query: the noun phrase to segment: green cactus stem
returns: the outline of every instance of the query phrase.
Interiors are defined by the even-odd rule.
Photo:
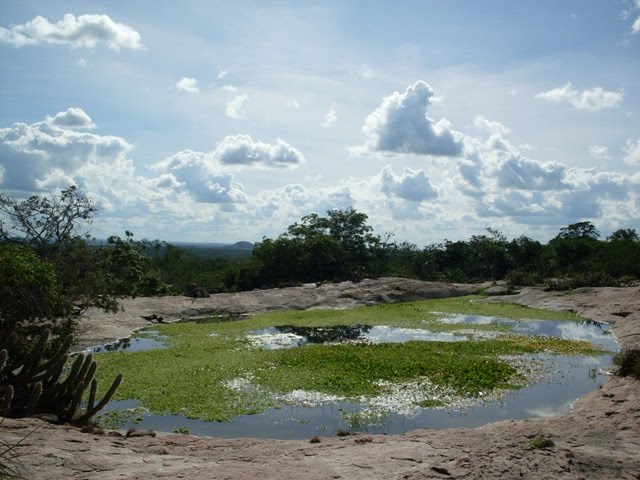
[[[59,349],[47,360],[43,360],[51,332],[44,330],[33,348],[23,358],[18,360],[10,369],[8,360],[11,355],[11,349],[17,342],[18,338],[15,332],[5,338],[0,347],[0,415],[11,417],[23,417],[35,414],[54,414],[61,421],[79,425],[84,424],[109,402],[122,380],[122,375],[118,375],[102,399],[96,405],[97,382],[94,378],[98,366],[90,354],[79,354],[73,363],[68,373],[64,377],[64,370],[68,357],[68,351],[72,342],[72,336],[67,336]],[[81,405],[86,391],[90,386],[87,406],[82,410]]]

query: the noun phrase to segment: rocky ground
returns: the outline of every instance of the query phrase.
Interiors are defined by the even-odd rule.
[[[16,420],[6,419],[0,425],[0,439],[7,444],[26,436],[18,449],[26,478],[51,479],[66,478],[137,479],[160,478],[217,479],[503,479],[640,479],[640,380],[612,377],[603,386],[578,400],[567,415],[556,418],[499,422],[474,429],[418,430],[402,435],[357,435],[323,439],[319,442],[242,439],[231,440],[181,435],[159,435],[155,437],[128,437],[83,433],[72,427],[51,425],[35,419]],[[385,301],[398,301],[471,293],[478,286],[444,285],[396,279],[371,281],[219,295],[194,301],[185,298],[131,299],[124,302],[125,311],[113,316],[92,312],[82,322],[85,331],[82,346],[125,336],[131,329],[149,324],[142,316],[156,315],[171,320],[197,314],[239,314],[279,308],[339,308]],[[585,288],[566,293],[526,289],[514,296],[493,298],[544,308],[574,311],[593,320],[609,322],[623,347],[640,346],[640,288]],[[541,435],[554,443],[546,448],[531,449],[532,440]]]

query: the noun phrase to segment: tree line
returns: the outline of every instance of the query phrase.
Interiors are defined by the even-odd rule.
[[[61,333],[70,328],[72,315],[90,306],[116,311],[118,296],[184,294],[194,284],[212,293],[298,285],[303,283],[361,279],[366,277],[397,276],[433,281],[470,282],[507,279],[513,285],[540,285],[560,289],[581,286],[621,285],[640,279],[640,239],[635,229],[622,228],[602,240],[596,227],[588,221],[568,225],[546,244],[525,236],[509,239],[491,228],[466,240],[450,241],[419,247],[412,243],[395,241],[392,234],[376,235],[367,221],[367,215],[352,208],[328,210],[325,215],[314,213],[304,216],[276,238],[264,238],[256,244],[249,258],[206,258],[191,250],[156,240],[136,240],[130,231],[122,238],[113,234],[103,246],[90,241],[89,227],[98,210],[94,202],[72,186],[53,197],[35,196],[22,201],[0,193],[0,314],[0,325],[5,332],[21,324],[26,328],[36,319],[47,319]]]

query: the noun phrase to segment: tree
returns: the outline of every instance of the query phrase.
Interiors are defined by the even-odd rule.
[[[565,239],[586,239],[597,240],[601,234],[592,223],[587,221],[572,224],[562,228],[556,238]]]
[[[141,253],[153,243],[147,241],[135,242],[133,233],[125,231],[126,239],[124,240],[115,235],[108,238],[108,246],[97,251],[97,280],[100,286],[100,290],[103,294],[114,295],[155,295],[167,293],[168,287],[160,278],[159,272],[153,268],[151,258]]]
[[[23,201],[0,193],[0,241],[14,242],[30,246],[37,255],[53,265],[59,288],[66,299],[83,309],[89,306],[96,306],[110,312],[117,312],[117,303],[115,299],[102,290],[103,283],[99,277],[94,249],[90,248],[85,241],[89,238],[88,227],[92,221],[97,209],[94,201],[81,193],[76,185],[72,185],[52,197],[40,196],[33,196]]]
[[[0,240],[9,241],[17,241],[37,246],[59,243],[78,237],[87,237],[88,233],[84,228],[83,224],[90,224],[97,209],[95,202],[80,193],[77,186],[73,185],[61,191],[59,196],[50,197],[32,196],[26,200],[20,201],[14,198],[0,193],[0,214],[4,219],[0,218]]]
[[[543,267],[543,257],[544,247],[540,242],[523,235],[515,239],[511,240],[507,247],[511,269],[532,273],[539,273]]]
[[[369,260],[372,254],[372,250],[377,244],[378,240],[372,233],[372,227],[367,224],[368,216],[351,208],[345,210],[335,209],[327,211],[327,217],[322,217],[315,213],[303,217],[300,223],[295,223],[288,228],[286,236],[300,240],[308,247],[314,246],[307,252],[316,257],[316,265],[320,261],[329,263],[321,274],[323,279],[335,277],[342,278],[358,277],[367,271]],[[330,263],[338,262],[341,267],[335,268]]]
[[[634,229],[619,229],[612,233],[607,239],[608,241],[603,245],[599,260],[600,268],[613,277],[632,276],[630,277],[640,278],[640,238]]]
[[[600,234],[596,228],[591,222],[586,221],[572,224],[562,228],[556,237],[549,242],[548,246],[556,273],[561,274],[587,273],[595,269],[594,261],[600,246],[598,239]]]
[[[640,241],[640,237],[637,232],[633,229],[625,228],[627,229],[619,229],[612,233],[607,239],[610,242],[636,242]]]

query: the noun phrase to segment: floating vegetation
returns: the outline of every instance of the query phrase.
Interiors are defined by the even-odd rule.
[[[477,302],[478,297],[460,298],[361,308],[350,310],[274,312],[232,322],[182,323],[153,326],[168,339],[169,349],[136,352],[118,351],[99,356],[101,375],[109,376],[112,370],[127,372],[118,394],[119,399],[136,399],[153,414],[176,416],[176,422],[192,419],[223,422],[262,412],[261,418],[281,418],[278,423],[296,432],[304,426],[315,431],[335,432],[337,428],[367,425],[380,430],[380,419],[393,426],[401,419],[420,418],[427,409],[468,410],[475,405],[495,405],[508,399],[511,393],[546,380],[564,385],[565,379],[552,378],[552,372],[576,368],[592,369],[594,374],[586,378],[587,385],[595,384],[598,367],[609,358],[605,350],[616,344],[605,325],[584,325],[573,315],[570,322],[553,320],[550,312]],[[514,314],[516,318],[489,317],[497,312]],[[296,413],[281,417],[284,407],[295,409]],[[473,309],[478,309],[482,317],[469,317]],[[535,335],[535,325],[543,327],[541,336]],[[248,425],[256,423],[256,416],[247,418]],[[524,320],[544,316],[545,321]],[[580,395],[578,389],[574,389],[567,395]],[[530,406],[531,413],[540,410]],[[193,423],[187,427],[194,433]]]

